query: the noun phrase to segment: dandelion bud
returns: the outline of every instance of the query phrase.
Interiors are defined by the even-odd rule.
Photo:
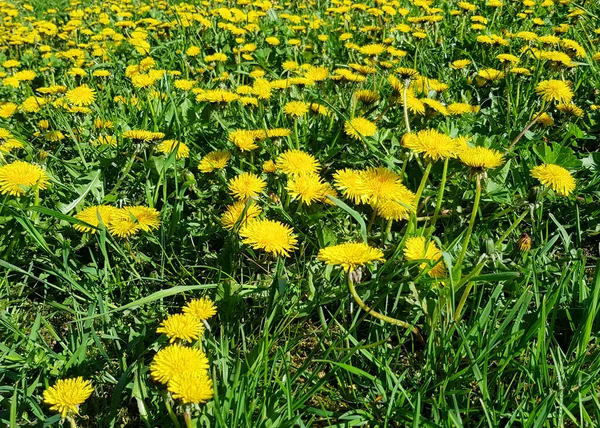
[[[523,233],[520,237],[517,242],[518,249],[522,252],[526,252],[530,250],[531,248],[531,240],[530,236],[526,233]]]
[[[42,163],[49,157],[49,153],[43,149],[39,151],[37,158],[38,158],[38,162]]]
[[[185,182],[190,182],[194,183],[196,181],[195,178],[194,174],[191,171],[187,170],[183,174]]]

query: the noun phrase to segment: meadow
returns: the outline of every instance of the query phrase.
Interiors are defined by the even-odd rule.
[[[595,427],[600,421],[600,3],[582,0],[311,0],[301,1],[235,0],[177,1],[169,0],[0,0],[0,426],[138,427]]]

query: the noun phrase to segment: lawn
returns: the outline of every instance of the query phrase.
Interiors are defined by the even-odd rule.
[[[595,427],[600,418],[600,5],[594,0],[326,0],[288,1],[214,0],[181,2],[169,0],[0,0],[0,426],[140,427]]]

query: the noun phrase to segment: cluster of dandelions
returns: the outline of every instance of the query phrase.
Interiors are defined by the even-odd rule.
[[[164,333],[169,339],[170,344],[158,352],[154,357],[150,367],[150,371],[152,379],[166,386],[173,399],[180,400],[185,406],[185,412],[189,414],[190,406],[205,403],[213,397],[213,382],[209,374],[209,361],[202,347],[201,340],[205,330],[208,326],[207,320],[216,314],[216,306],[210,299],[206,298],[192,299],[183,308],[181,313],[171,315],[165,319],[157,329],[157,333]]]
[[[93,234],[101,227],[105,228],[113,235],[124,238],[130,237],[142,231],[149,232],[160,227],[160,212],[153,208],[142,206],[128,206],[121,208],[105,205],[97,205],[86,208],[74,216],[74,217],[82,222],[74,225],[75,229],[81,232],[87,232]]]

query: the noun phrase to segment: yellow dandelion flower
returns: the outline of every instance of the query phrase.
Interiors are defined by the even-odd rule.
[[[309,205],[313,202],[323,200],[325,189],[326,191],[326,186],[317,174],[311,173],[313,174],[302,174],[291,176],[286,187],[293,200],[300,199],[304,204]]]
[[[437,131],[437,130],[430,129],[428,130],[423,130],[416,133],[408,133],[403,136],[402,141],[402,145],[417,153],[422,153],[424,157],[434,161],[442,159],[451,158],[455,157],[457,148],[454,140],[450,137]]]
[[[446,273],[444,264],[443,264],[441,251],[437,248],[436,244],[432,241],[427,242],[426,237],[412,237],[407,239],[404,250],[404,256],[409,261],[424,261],[419,265],[422,270],[431,267],[428,273],[431,277],[436,278],[444,277]]]
[[[89,87],[85,84],[84,84],[76,88],[70,90],[66,92],[65,97],[68,102],[74,105],[79,106],[87,106],[92,104],[95,100],[95,90]]]
[[[369,137],[373,136],[377,132],[377,128],[376,124],[363,117],[357,117],[345,122],[344,127],[345,133],[352,138],[360,140],[364,137]]]
[[[258,146],[255,142],[257,138],[256,133],[251,130],[246,130],[238,129],[229,133],[229,140],[233,142],[241,151],[249,151],[258,148]]]
[[[161,323],[160,327],[155,331],[158,333],[165,333],[170,339],[171,343],[179,339],[187,341],[189,343],[201,337],[204,331],[204,327],[197,318],[190,314],[185,313],[183,314],[177,314],[171,315]]]
[[[320,249],[318,255],[318,259],[323,262],[330,265],[339,265],[347,272],[353,271],[359,266],[363,266],[368,263],[376,261],[384,261],[383,252],[376,248],[371,247],[364,243],[360,242],[349,242]]]
[[[114,148],[117,147],[117,140],[115,136],[109,135],[102,135],[97,138],[97,139],[92,141],[92,144],[97,146],[100,145],[108,145]]]
[[[134,235],[138,233],[141,229],[139,225],[134,221],[125,216],[120,212],[118,216],[111,221],[108,226],[108,229],[111,234],[117,236],[121,238],[126,238]]]
[[[54,385],[46,389],[43,393],[44,403],[51,405],[50,410],[59,412],[64,419],[70,412],[78,414],[78,408],[94,391],[89,380],[85,380],[81,377],[58,380]]]
[[[7,194],[14,196],[24,195],[28,190],[34,187],[42,190],[47,188],[49,183],[49,177],[42,167],[22,161],[16,161],[12,163],[0,166],[0,193],[4,195]]]
[[[467,59],[463,59],[461,60],[457,60],[451,63],[451,68],[456,70],[461,69],[463,69],[470,65],[473,62]]]
[[[274,173],[276,170],[277,172],[277,167],[274,161],[272,160],[265,160],[262,167],[264,173]]]
[[[178,399],[187,405],[188,403],[199,404],[204,403],[210,400],[214,396],[212,379],[211,379],[206,371],[202,372],[181,372],[172,377],[168,384],[168,389],[174,399]]]
[[[240,231],[240,235],[243,239],[243,243],[250,245],[253,249],[261,249],[267,252],[275,255],[289,257],[291,251],[297,248],[297,237],[293,233],[292,228],[280,222],[266,219],[264,220],[254,220],[245,225]]]
[[[366,202],[367,197],[363,192],[364,188],[362,171],[350,169],[343,169],[335,172],[334,177],[334,185],[339,189],[340,189],[345,197],[352,200],[356,204],[360,204]]]
[[[209,173],[217,169],[223,169],[227,164],[231,156],[229,152],[225,151],[213,151],[204,156],[199,163],[198,168],[202,173]]]
[[[416,195],[412,192],[403,186],[400,190],[395,193],[395,199],[383,200],[380,201],[374,205],[377,215],[389,221],[390,220],[396,221],[408,219],[412,213],[416,212]]]
[[[379,100],[380,98],[379,94],[377,92],[367,89],[362,89],[364,90],[359,90],[357,91],[353,94],[355,99],[365,104],[370,105],[368,104],[373,104]]]
[[[182,309],[184,313],[189,314],[195,317],[198,321],[203,321],[207,320],[212,317],[217,313],[217,309],[214,303],[211,299],[204,297],[198,299],[194,299],[187,303]]]
[[[560,195],[568,196],[575,190],[576,184],[575,180],[567,169],[554,164],[544,164],[535,167],[530,171],[531,176],[539,180],[544,185],[550,188]]]
[[[539,83],[536,87],[536,93],[541,96],[544,101],[549,102],[569,103],[573,97],[573,93],[567,82],[560,80],[546,80]]]
[[[311,154],[298,150],[288,150],[278,156],[276,163],[278,169],[287,175],[293,175],[317,173],[320,169],[320,163]]]
[[[184,143],[176,140],[164,140],[158,145],[156,150],[167,155],[176,150],[177,150],[176,154],[176,158],[180,159],[189,157],[189,150],[188,146]]]
[[[129,207],[125,207],[120,210],[119,217],[121,218],[115,218],[115,221],[122,220],[130,221],[137,225],[142,230],[148,232],[154,229],[158,229],[160,225],[160,212],[153,208],[142,206],[133,206]]]
[[[107,227],[114,218],[118,218],[121,213],[120,209],[112,206],[102,205],[98,205],[94,206],[91,206],[82,210],[73,217],[88,224],[89,226],[78,224],[76,224],[72,227],[81,232],[89,232],[93,234],[96,233],[97,228],[101,226]]]
[[[244,200],[256,197],[261,193],[266,186],[266,182],[256,174],[244,172],[231,179],[229,182],[228,187],[232,195],[239,200]]]
[[[201,373],[206,371],[209,367],[209,362],[206,356],[202,350],[198,348],[193,348],[177,344],[171,344],[160,351],[155,355],[150,366],[151,377],[155,380],[161,383],[166,384],[178,374],[183,373]]]
[[[283,112],[288,115],[298,118],[304,116],[309,111],[310,104],[305,102],[299,101],[291,101],[286,103],[283,108]]]
[[[401,177],[391,170],[381,167],[369,167],[361,172],[362,180],[360,191],[364,200],[375,207],[382,202],[393,200],[394,201],[401,201],[406,198],[408,190],[401,182]]]
[[[18,109],[18,105],[14,103],[10,102],[2,102],[4,103],[0,103],[0,118],[7,119],[11,117]]]
[[[221,223],[224,229],[231,230],[238,225],[243,226],[250,220],[259,216],[263,210],[252,200],[249,204],[246,200],[235,201],[234,205],[228,206],[226,211],[221,218]]]
[[[459,152],[459,158],[462,163],[475,169],[481,169],[479,170],[495,168],[502,165],[504,162],[503,154],[496,150],[483,147],[466,147],[465,149]]]
[[[158,140],[164,138],[165,134],[161,132],[156,132],[144,130],[139,130],[135,129],[133,130],[128,130],[123,132],[123,137],[135,140],[139,140],[144,142],[148,142]]]

